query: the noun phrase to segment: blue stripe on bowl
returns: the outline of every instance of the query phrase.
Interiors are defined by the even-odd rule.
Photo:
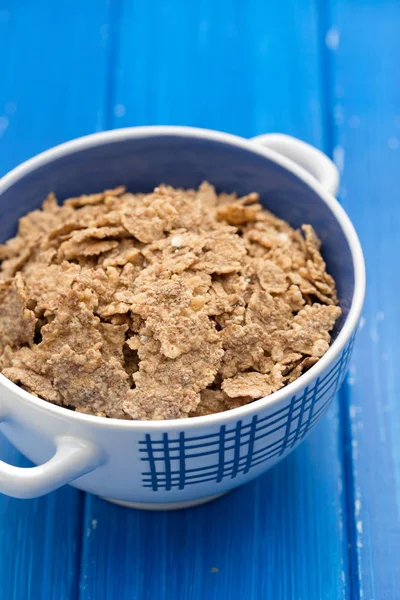
[[[300,397],[293,396],[287,406],[261,418],[256,413],[247,424],[240,419],[232,426],[223,425],[209,435],[189,436],[182,432],[170,439],[169,434],[165,432],[154,440],[149,433],[139,443],[142,456],[141,460],[149,466],[142,473],[142,483],[144,488],[151,488],[155,492],[160,490],[183,489],[187,486],[215,481],[219,483],[227,478],[235,478],[239,475],[245,475],[253,469],[274,458],[284,456],[302,440],[322,415],[337,392],[346,372],[355,338],[354,334],[334,365],[321,379],[317,378],[312,387],[306,387]],[[282,431],[281,437],[277,440],[273,437],[278,431]],[[203,464],[199,465],[200,458]]]

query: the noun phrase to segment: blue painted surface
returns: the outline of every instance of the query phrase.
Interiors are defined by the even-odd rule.
[[[102,126],[104,118],[108,61],[108,42],[105,38],[109,20],[109,5],[101,0],[86,1],[84,10],[71,12],[70,3],[65,0],[54,2],[39,0],[33,3],[29,2],[0,0],[0,56],[7,57],[0,61],[0,175],[40,151],[73,137],[91,132]],[[69,600],[77,597],[79,585],[83,500],[83,495],[73,489],[66,488],[45,498],[26,502],[0,496],[0,598],[6,600]],[[0,443],[0,457],[13,464],[26,466],[27,462],[1,436]]]
[[[354,576],[358,579],[360,597],[376,600],[400,598],[400,381],[399,377],[400,355],[400,319],[398,314],[400,293],[399,259],[400,255],[400,181],[399,177],[400,155],[400,39],[398,34],[400,22],[400,5],[396,0],[383,2],[344,2],[334,1],[332,19],[340,40],[337,48],[331,55],[334,76],[332,98],[338,115],[335,130],[336,153],[343,157],[343,166],[341,199],[359,232],[367,263],[367,291],[362,323],[347,386],[344,390],[344,399],[348,405],[348,419],[347,454],[353,478],[350,510],[352,517],[352,543],[354,558]],[[364,33],[357,36],[357,56],[354,55],[354,33],[356,29]]]
[[[340,391],[340,399],[305,442],[287,460],[259,479],[208,506],[170,514],[152,514],[126,510],[68,488],[36,501],[19,501],[0,497],[0,597],[5,600],[61,599],[104,600],[160,599],[339,600],[343,599],[396,600],[400,595],[400,411],[398,378],[400,326],[398,311],[400,280],[398,272],[400,211],[399,195],[400,127],[399,42],[400,6],[396,0],[328,0],[286,0],[280,4],[258,0],[204,0],[190,5],[182,0],[156,1],[151,5],[135,0],[82,0],[74,10],[66,0],[29,2],[0,0],[0,55],[7,58],[0,62],[0,172],[57,143],[104,128],[152,124],[181,124],[214,128],[246,136],[277,130],[295,135],[332,153],[343,173],[341,199],[359,231],[366,254],[369,281],[364,317],[347,385]],[[27,463],[1,438],[0,457],[15,464]]]

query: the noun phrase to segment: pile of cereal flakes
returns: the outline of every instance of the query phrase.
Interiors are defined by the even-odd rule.
[[[256,192],[240,198],[233,194],[216,194],[214,187],[205,181],[197,191],[176,189],[162,184],[149,194],[128,194],[123,187],[69,199],[60,207],[51,193],[40,209],[21,217],[17,236],[0,247],[0,369],[4,375],[36,396],[79,412],[122,419],[171,419],[210,414],[237,407],[268,395],[291,382],[316,363],[329,347],[330,333],[340,313],[334,282],[320,253],[320,242],[310,224],[297,231],[262,207]]]

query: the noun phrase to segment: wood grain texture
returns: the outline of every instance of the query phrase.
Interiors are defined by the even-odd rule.
[[[33,3],[23,1],[11,2],[3,0],[0,4],[0,86],[0,174],[40,151],[56,144],[102,127],[106,103],[106,75],[108,67],[108,32],[109,4],[102,0],[85,1],[84,10],[72,10],[70,2],[63,1],[38,0]],[[68,600],[77,598],[79,568],[82,495],[71,488],[66,488],[39,500],[23,501],[0,496],[0,599],[5,600]],[[28,462],[0,436],[0,458],[15,465],[28,466]]]
[[[400,286],[399,268],[400,184],[399,176],[400,154],[400,39],[398,34],[400,25],[400,4],[394,0],[381,3],[334,0],[331,27],[327,40],[331,48],[332,71],[335,75],[332,90],[334,100],[336,157],[343,171],[342,201],[358,230],[365,252],[367,268],[367,293],[361,328],[344,399],[348,404],[348,443],[347,454],[353,476],[353,495],[349,513],[351,517],[351,540],[355,557],[353,578],[359,587],[359,597],[368,600],[393,600],[400,597],[400,408],[399,398],[400,332],[399,308]]]
[[[69,600],[76,597],[79,566],[82,505],[83,495],[70,487],[66,487],[59,491],[35,500],[17,500],[0,495],[0,598],[7,600],[36,600],[40,598],[48,600]],[[28,468],[31,464],[25,459],[0,436],[0,458],[9,463]]]
[[[81,600],[139,600],[172,598],[190,600],[215,599],[338,600],[350,597],[340,440],[337,409],[335,405],[330,413],[294,455],[257,481],[212,504],[182,512],[161,514],[138,512],[117,507],[91,496],[86,498],[81,575]],[[189,5],[181,0],[170,2],[154,2],[151,10],[140,1],[119,3],[113,15],[119,27],[114,27],[113,54],[115,69],[109,99],[110,123],[115,126],[169,123],[194,125],[224,130],[246,136],[273,130],[291,133],[319,146],[326,145],[323,70],[316,4],[311,1],[287,1],[283,5],[254,1],[247,3],[229,0],[214,3],[209,0]]]
[[[317,4],[312,0],[286,0],[281,7],[259,0],[244,2],[237,0],[203,0],[192,6],[183,0],[168,2],[156,0],[151,11],[146,4],[138,1],[126,2],[120,8],[120,41],[116,55],[113,127],[155,124],[177,124],[211,128],[249,137],[260,133],[277,131],[291,133],[320,146],[323,138],[320,84],[321,59],[319,43]]]

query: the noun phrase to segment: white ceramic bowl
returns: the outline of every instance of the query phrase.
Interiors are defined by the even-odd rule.
[[[281,135],[267,135],[249,140],[218,132],[180,127],[148,127],[124,129],[91,135],[56,147],[24,163],[0,180],[0,240],[4,241],[14,234],[18,217],[38,206],[49,191],[55,191],[60,198],[125,184],[132,190],[148,191],[161,182],[192,188],[206,178],[220,189],[241,193],[259,191],[263,204],[295,226],[312,223],[323,242],[326,261],[337,282],[343,316],[335,332],[333,344],[321,360],[295,382],[265,398],[240,408],[210,416],[170,421],[142,422],[107,419],[81,414],[53,405],[30,394],[0,375],[0,406],[1,430],[20,451],[38,466],[31,468],[17,468],[0,461],[0,491],[13,497],[30,498],[47,493],[66,483],[123,504],[144,508],[178,508],[204,502],[252,479],[282,459],[300,443],[324,412],[344,378],[364,297],[365,277],[363,256],[357,236],[345,212],[334,198],[338,182],[337,168],[318,150],[293,138]]]

